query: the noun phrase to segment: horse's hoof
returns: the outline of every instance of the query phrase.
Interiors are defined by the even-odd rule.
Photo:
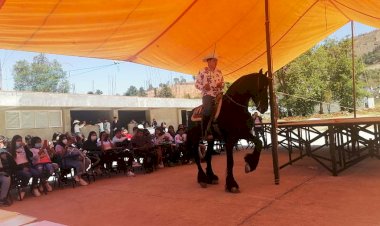
[[[202,188],[206,188],[208,183],[209,183],[210,179],[208,178],[204,172],[200,171],[198,173],[197,181],[200,185]]]
[[[211,183],[212,184],[214,185],[219,184],[219,181],[217,180],[212,180]]]
[[[199,182],[199,185],[203,188],[207,188],[207,183],[201,182]]]
[[[248,173],[252,171],[250,165],[247,163],[246,162],[245,169],[245,173]]]
[[[254,171],[257,167],[259,160],[260,154],[261,153],[257,152],[253,154],[247,154],[244,158],[244,159],[246,163],[245,168],[245,172],[248,173]]]
[[[231,188],[231,191],[229,192],[234,193],[240,193],[240,192],[239,188],[235,187]]]
[[[236,193],[234,194],[239,193],[240,193],[240,192],[239,188],[235,187],[233,187],[229,189],[227,188],[225,188],[225,191],[231,193]]]
[[[207,175],[208,179],[208,183],[210,184],[214,184],[214,185],[219,183],[219,179],[217,175],[216,177],[216,175],[212,173],[213,174],[209,174]]]

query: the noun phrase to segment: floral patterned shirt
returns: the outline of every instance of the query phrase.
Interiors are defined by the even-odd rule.
[[[222,72],[217,68],[216,67],[214,71],[212,71],[207,67],[204,68],[204,69],[199,72],[196,80],[195,87],[200,90],[202,91],[202,95],[205,96],[207,95],[215,97],[220,93],[222,92],[224,85],[224,80],[222,74]],[[209,90],[206,90],[205,87],[206,84],[209,84],[210,88]]]

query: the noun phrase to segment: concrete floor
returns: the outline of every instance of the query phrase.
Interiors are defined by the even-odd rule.
[[[203,190],[196,182],[196,165],[187,165],[161,169],[151,174],[139,174],[133,179],[120,174],[111,178],[101,178],[86,187],[66,187],[39,197],[27,197],[21,202],[17,201],[11,206],[4,209],[36,217],[40,220],[45,220],[70,225],[219,225],[256,225],[260,226],[273,225],[292,225],[322,226],[326,225],[337,226],[342,225],[359,226],[380,225],[380,161],[376,159],[367,159],[342,173],[338,177],[334,177],[311,158],[306,158],[280,171],[281,179],[280,185],[274,185],[271,155],[269,151],[263,151],[257,171],[245,175],[243,158],[247,151],[240,151],[235,153],[235,177],[240,186],[241,193],[237,194],[225,193],[224,188],[225,165],[226,155],[214,156],[214,171],[221,179],[219,185],[211,185]],[[286,158],[286,153],[280,153],[280,162]]]

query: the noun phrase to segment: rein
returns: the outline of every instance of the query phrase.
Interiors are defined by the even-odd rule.
[[[247,108],[247,106],[241,104],[235,101],[227,94],[224,95],[230,100],[230,101],[236,105],[238,105],[240,107]]]
[[[244,105],[239,103],[234,100],[233,100],[227,93],[223,95],[225,96],[233,103],[238,106],[243,108],[247,108],[249,106]],[[256,89],[259,93],[260,94],[256,94],[260,96],[261,92],[260,87],[260,77],[258,76],[256,76],[257,80],[256,85],[257,83],[257,89]]]

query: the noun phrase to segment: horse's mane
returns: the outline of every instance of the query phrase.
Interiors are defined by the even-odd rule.
[[[232,84],[229,88],[226,93],[228,95],[236,93],[243,93],[247,91],[247,89],[250,89],[252,85],[251,79],[256,79],[255,83],[259,79],[255,77],[258,76],[263,76],[262,70],[259,70],[261,71],[257,73],[253,73],[245,75],[239,78],[234,82]],[[247,87],[246,88],[246,89],[243,88]]]

